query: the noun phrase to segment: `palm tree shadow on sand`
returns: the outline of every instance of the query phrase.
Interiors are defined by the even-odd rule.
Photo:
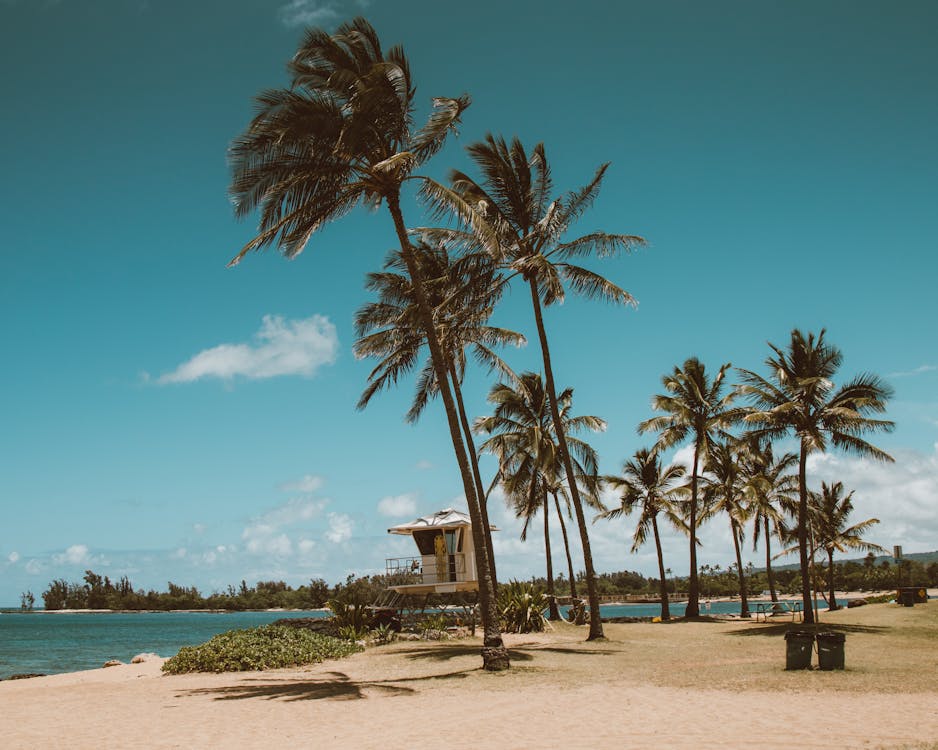
[[[779,637],[790,631],[799,630],[814,630],[815,626],[811,624],[793,623],[783,623],[785,624],[762,625],[741,628],[726,632],[725,635],[742,636],[764,636]],[[873,626],[826,623],[822,622],[817,624],[817,630],[827,632],[856,633],[877,634],[884,635],[892,631],[893,627],[883,626]]]
[[[213,696],[215,700],[276,699],[289,701],[308,700],[354,700],[367,698],[371,695],[398,696],[415,694],[417,690],[399,683],[436,681],[462,679],[476,668],[449,673],[388,680],[369,680],[357,681],[340,672],[331,672],[308,679],[277,680],[257,678],[242,684],[189,690],[179,693],[176,697],[199,696]]]

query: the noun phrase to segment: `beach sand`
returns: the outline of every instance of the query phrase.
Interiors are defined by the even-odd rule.
[[[846,672],[784,672],[784,642],[772,623],[752,637],[750,624],[724,623],[606,625],[607,641],[584,642],[585,629],[562,625],[545,634],[505,636],[514,660],[510,673],[488,674],[480,671],[479,639],[438,643],[401,642],[312,667],[256,673],[161,676],[159,661],[0,683],[0,733],[3,748],[268,748],[280,746],[401,749],[433,742],[452,748],[750,748],[754,746],[812,748],[924,747],[938,736],[938,688],[933,679],[906,692],[901,663],[895,672],[863,664],[869,648],[886,649],[889,642],[871,628],[848,635]],[[931,653],[923,667],[935,674],[935,657]]]

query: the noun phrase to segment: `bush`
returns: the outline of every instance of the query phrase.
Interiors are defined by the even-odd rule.
[[[354,643],[311,632],[306,629],[269,625],[257,628],[229,631],[216,636],[204,644],[180,649],[179,653],[164,663],[162,670],[170,674],[180,674],[192,672],[224,672],[271,669],[305,665],[344,657],[361,650]]]
[[[501,627],[504,632],[522,633],[539,632],[544,630],[546,622],[543,613],[548,606],[548,600],[542,591],[531,584],[512,580],[499,591],[498,606]]]
[[[371,614],[367,606],[361,603],[350,603],[334,597],[328,604],[329,608],[333,613],[333,619],[337,627],[348,632],[365,633],[371,628]]]

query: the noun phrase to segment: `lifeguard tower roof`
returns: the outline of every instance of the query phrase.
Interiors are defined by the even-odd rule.
[[[414,531],[466,527],[471,527],[471,520],[467,514],[452,508],[447,508],[427,516],[420,517],[411,522],[394,526],[388,529],[389,534],[412,535]],[[496,530],[493,525],[492,529]]]

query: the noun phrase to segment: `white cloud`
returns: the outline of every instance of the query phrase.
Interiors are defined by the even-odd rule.
[[[307,555],[313,551],[316,546],[316,542],[309,539],[303,538],[298,542],[297,546],[298,552],[302,555]]]
[[[416,514],[417,509],[417,505],[415,496],[411,494],[403,494],[396,496],[386,496],[379,501],[377,506],[378,512],[385,516],[394,517],[412,516]]]
[[[419,470],[428,470],[433,468],[433,464],[427,460],[421,460],[416,463],[415,468]]]
[[[171,553],[170,557],[174,559],[184,559],[187,555],[187,548],[181,547]]]
[[[353,521],[347,514],[335,513],[330,513],[328,516],[329,528],[324,535],[327,540],[335,544],[341,543],[350,539],[352,535]]]
[[[338,18],[340,14],[335,4],[316,0],[291,0],[278,9],[278,16],[283,24],[290,27],[304,25],[321,25],[327,22]]]
[[[886,377],[893,378],[909,377],[935,371],[938,371],[938,365],[931,365],[925,364],[908,371],[901,371],[889,373]]]
[[[44,566],[41,561],[35,559],[31,559],[26,563],[25,568],[26,572],[31,575],[37,575],[43,572]]]
[[[9,563],[14,564],[18,562],[20,558],[19,552],[13,551],[8,555],[8,559]]]
[[[69,547],[62,553],[53,555],[53,561],[58,564],[67,563],[73,565],[87,564],[91,562],[91,558],[89,554],[89,550],[87,546],[83,544],[77,544]]]
[[[322,478],[315,475],[307,474],[300,479],[294,482],[284,483],[280,487],[283,491],[290,492],[312,493],[319,489],[324,483]]]
[[[192,527],[196,534],[201,535],[206,531],[206,525],[201,523],[195,523]]]
[[[254,337],[255,343],[223,344],[204,350],[179,366],[173,372],[162,375],[155,381],[160,384],[191,382],[205,378],[214,377],[228,381],[239,376],[251,379],[260,379],[288,375],[313,376],[321,366],[333,364],[337,357],[338,341],[335,327],[326,316],[317,315],[301,320],[287,320],[280,316],[266,315],[263,320],[261,327]]]

